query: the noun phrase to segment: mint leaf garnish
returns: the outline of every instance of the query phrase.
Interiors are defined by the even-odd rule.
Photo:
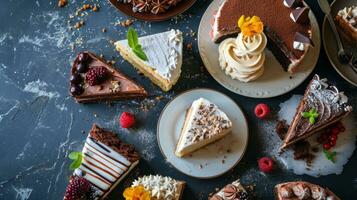
[[[84,157],[82,152],[71,152],[68,157],[72,160],[73,160],[73,161],[70,166],[71,171],[72,170],[76,170],[75,169],[79,168],[82,162],[83,157]]]
[[[127,34],[127,38],[129,47],[132,49],[133,53],[139,57],[141,59],[145,61],[148,60],[148,59],[145,53],[142,49],[142,47],[139,43],[138,36],[138,32],[137,34],[136,30],[131,27],[129,27]]]
[[[337,153],[338,152],[333,151],[333,152],[328,151],[324,149],[323,148],[323,152],[326,158],[332,162],[335,163],[335,157]]]
[[[308,118],[310,123],[313,124],[315,123],[316,119],[319,115],[317,112],[316,108],[312,108],[310,111],[306,112],[302,112],[301,114],[303,118]]]

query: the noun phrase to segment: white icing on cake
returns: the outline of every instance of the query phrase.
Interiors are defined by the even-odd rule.
[[[297,50],[304,51],[305,50],[305,46],[304,43],[295,41],[293,43],[293,48]]]
[[[94,141],[91,137],[87,137],[86,142],[82,151],[84,156],[81,164],[79,168],[75,170],[74,174],[82,177],[86,179],[98,190],[99,194],[102,194],[106,191],[127,171],[131,164],[131,162],[117,152],[113,150],[108,146],[98,141]]]
[[[133,182],[132,186],[137,186],[141,185],[146,189],[144,190],[150,191],[152,197],[158,200],[175,200],[176,198],[176,194],[177,194],[181,191],[178,191],[178,181],[169,177],[165,177],[158,175],[150,175],[148,176],[144,176],[140,178],[139,178]]]
[[[183,128],[181,135],[182,135],[177,147],[177,152],[181,151],[187,147],[199,142],[210,139],[232,128],[232,123],[228,116],[214,104],[207,100],[208,99],[200,98],[192,103],[190,110],[190,114],[186,116],[187,126]]]
[[[145,36],[139,38],[139,42],[142,46],[143,51],[144,51],[148,58],[148,60],[144,62],[158,73],[163,78],[167,80],[172,81],[177,80],[181,73],[182,59],[183,51],[182,53],[183,43],[183,37],[181,31],[172,29],[172,30],[166,32]],[[121,40],[114,44],[120,43],[131,51],[129,46],[127,40]]]
[[[338,12],[339,17],[340,16],[349,23],[349,24],[353,29],[357,30],[357,8],[356,6],[352,6],[350,7],[346,7]]]

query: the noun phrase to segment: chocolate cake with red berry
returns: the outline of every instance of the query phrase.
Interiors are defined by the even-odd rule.
[[[214,17],[211,35],[213,41],[218,43],[229,37],[235,37],[240,31],[237,21],[242,15],[247,16],[259,16],[265,26],[264,31],[268,39],[267,48],[273,53],[275,57],[286,71],[292,73],[296,71],[298,66],[306,55],[309,47],[314,45],[311,40],[312,36],[311,25],[309,17],[309,7],[306,6],[302,0],[248,0],[224,0]]]
[[[338,90],[338,88],[327,81],[327,79],[321,79],[318,75],[314,75],[307,88],[303,97],[298,106],[297,110],[284,139],[281,149],[287,148],[289,146],[312,135],[317,132],[339,121],[346,116],[352,111],[352,107],[353,106],[349,105],[347,96],[342,92]]]
[[[100,199],[104,199],[127,175],[139,162],[139,155],[131,145],[125,143],[119,139],[115,133],[105,130],[94,124],[88,136],[81,152],[76,152],[77,158],[71,166],[74,164],[76,169],[71,177],[64,196],[64,200]]]
[[[102,59],[90,52],[80,52],[74,61],[71,71],[70,83],[70,92],[77,102],[84,103],[102,101],[112,101],[122,99],[146,97],[147,93],[144,88],[139,85]]]
[[[338,197],[332,192],[328,189],[314,184],[302,181],[296,181],[292,182],[288,182],[279,184],[275,186],[275,199],[278,200],[297,200],[301,199],[312,200],[340,200],[340,198]]]

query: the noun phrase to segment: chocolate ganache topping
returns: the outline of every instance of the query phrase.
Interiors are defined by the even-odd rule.
[[[297,132],[302,133],[309,131],[315,127],[323,124],[334,119],[339,117],[352,110],[352,107],[347,104],[348,100],[347,96],[342,92],[339,91],[336,87],[329,84],[326,78],[322,79],[317,75],[315,75],[311,82],[308,89],[308,93],[306,97],[305,107],[303,112],[307,112],[312,109],[316,109],[318,116],[315,123],[310,123],[308,119],[301,123],[295,128]]]

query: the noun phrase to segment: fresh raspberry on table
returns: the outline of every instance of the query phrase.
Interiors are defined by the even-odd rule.
[[[274,162],[271,158],[267,157],[263,157],[258,160],[258,165],[260,170],[265,173],[271,173],[273,171],[274,167]]]
[[[125,128],[129,128],[133,127],[135,123],[135,119],[134,115],[128,112],[123,112],[120,117],[120,123],[121,127]]]
[[[258,118],[262,119],[266,118],[269,114],[270,112],[270,108],[268,107],[269,106],[263,103],[258,104],[255,108],[255,114]]]

